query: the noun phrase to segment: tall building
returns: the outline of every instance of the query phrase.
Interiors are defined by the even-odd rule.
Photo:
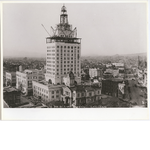
[[[60,19],[60,23],[58,24],[57,25],[56,29],[54,29],[52,28],[54,35],[46,38],[47,53],[46,60],[46,73],[45,75],[46,81],[52,80],[50,81],[54,84],[59,84],[63,83],[63,77],[71,71],[74,73],[75,79],[76,82],[79,83],[81,82],[81,59],[80,61],[81,53],[81,38],[77,38],[77,30],[76,28],[72,29],[72,25],[68,23],[68,16],[67,11],[65,6],[62,6],[61,11]]]

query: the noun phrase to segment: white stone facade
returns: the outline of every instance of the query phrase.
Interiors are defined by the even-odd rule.
[[[27,95],[29,90],[30,92],[32,89],[32,82],[33,80],[38,81],[43,80],[44,78],[44,73],[40,70],[34,69],[36,70],[26,70],[23,72],[21,72],[17,71],[16,74],[16,88],[21,90],[21,91]]]
[[[37,97],[41,97],[41,101],[42,100],[46,102],[49,102],[55,100],[55,101],[59,101],[61,100],[62,88],[63,87],[66,85],[56,85],[50,84],[52,85],[47,84],[43,84],[43,82],[32,81],[33,85],[33,96]]]
[[[46,54],[46,72],[45,77],[47,82],[50,78],[53,84],[62,84],[63,80],[63,77],[66,76],[67,73],[71,71],[74,73],[75,77],[77,80],[77,82],[81,82],[81,39],[76,37],[77,36],[77,32],[76,28],[72,30],[72,24],[71,26],[68,22],[68,18],[67,11],[65,6],[63,6],[61,10],[60,21],[55,30],[53,28],[54,35],[51,37],[46,38],[47,53]]]

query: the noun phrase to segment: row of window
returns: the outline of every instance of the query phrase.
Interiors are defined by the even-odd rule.
[[[68,60],[71,60],[69,59],[73,60],[73,57],[69,58],[71,57],[67,57]],[[57,60],[59,60],[59,57],[57,57]],[[66,59],[66,57],[63,58]],[[62,59],[62,58],[61,57],[61,59]]]
[[[49,64],[51,65],[47,64],[47,67],[55,67],[55,65],[54,65]],[[64,65],[64,67],[70,67],[70,66],[73,67],[73,65]],[[61,64],[61,66],[57,65],[58,69],[59,67],[63,67]],[[77,66],[79,67],[79,63]],[[76,69],[76,64],[75,67]]]
[[[55,75],[62,75],[62,73],[63,75],[62,70],[60,74],[59,73],[55,73],[51,71],[52,72],[47,71],[48,74]],[[64,72],[64,74],[68,74],[68,72]],[[80,73],[78,72],[77,72],[78,75]],[[76,74],[76,73],[75,71],[74,74]],[[68,71],[69,71],[69,70],[68,69]]]
[[[44,93],[48,94],[48,91],[36,86],[32,87],[36,90],[40,91]]]
[[[51,65],[47,64],[47,66],[51,67],[55,67],[55,65],[53,65],[49,64]]]
[[[53,95],[55,91],[51,91],[51,92]],[[59,90],[57,90],[56,93],[59,93]]]
[[[55,69],[49,68],[46,69],[49,70],[55,71]]]
[[[47,57],[47,59],[51,59],[55,60],[55,57]]]
[[[49,61],[48,59],[47,63],[54,63],[55,65],[55,61]],[[75,60],[74,62],[76,65],[76,61]],[[58,60],[57,63],[60,63]],[[72,60],[71,63],[73,63],[73,62]],[[62,60],[61,63],[63,63]],[[63,62],[66,63],[66,61]],[[68,63],[70,63],[69,60]],[[78,64],[79,62],[80,61],[77,62]]]
[[[51,56],[55,56],[55,54],[47,53],[48,57],[50,55]]]
[[[47,50],[47,52],[55,52],[55,50]]]
[[[81,47],[77,46],[79,47],[73,46],[57,46],[58,49],[59,47],[62,48],[69,48],[73,49],[74,48],[78,48],[79,49]]]
[[[47,61],[47,63],[55,63],[55,61]]]
[[[54,72],[47,71],[48,74],[56,75],[55,74]]]
[[[55,46],[49,46],[46,48],[55,48]]]
[[[64,54],[64,56],[73,56],[73,54],[69,55],[71,54],[66,54],[68,55]],[[74,55],[74,58],[76,58],[76,55]],[[57,56],[60,56],[58,53]],[[61,56],[62,58],[62,53]]]
[[[47,98],[48,98],[48,96],[39,92],[35,90],[34,89],[34,93],[44,97]]]
[[[76,97],[85,96],[85,93],[80,93],[82,94],[78,93],[77,95],[78,96]],[[87,93],[87,96],[92,96],[92,93]],[[98,94],[101,92],[97,91]]]
[[[72,52],[73,54],[73,51],[74,51],[75,54],[76,52],[76,50],[74,50],[69,51],[71,50],[64,50],[64,52],[68,52],[68,53]],[[57,49],[57,52],[61,52],[62,54],[63,50],[61,48],[61,51]],[[79,53],[79,49],[77,52]]]

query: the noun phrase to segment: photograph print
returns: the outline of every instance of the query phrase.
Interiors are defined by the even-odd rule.
[[[147,48],[148,43],[147,36],[147,3],[142,3],[4,3],[2,4],[3,54],[3,108],[95,108],[99,109],[104,108],[148,108],[147,77]]]

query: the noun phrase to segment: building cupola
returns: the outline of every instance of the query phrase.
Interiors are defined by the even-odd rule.
[[[68,24],[68,17],[66,7],[63,5],[61,9],[60,22],[60,24]]]

